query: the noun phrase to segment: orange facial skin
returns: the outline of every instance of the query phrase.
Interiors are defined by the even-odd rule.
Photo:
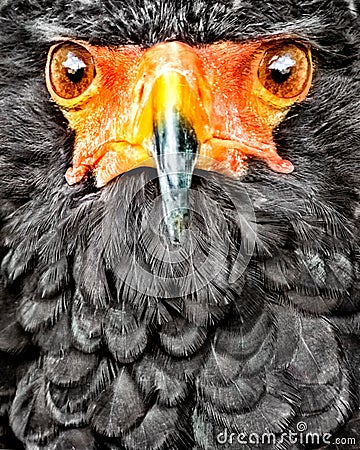
[[[99,188],[120,174],[140,166],[154,166],[152,155],[154,122],[165,117],[168,110],[175,109],[181,112],[195,132],[199,145],[199,157],[196,164],[199,169],[215,170],[237,177],[242,176],[246,170],[249,157],[261,158],[274,172],[289,173],[293,171],[292,163],[281,158],[277,153],[272,134],[274,129],[284,118],[291,106],[305,98],[311,86],[311,52],[304,46],[308,53],[310,74],[302,91],[292,98],[281,98],[267,90],[258,78],[259,65],[268,47],[289,38],[281,36],[276,38],[237,43],[226,42],[199,47],[192,47],[180,42],[161,43],[147,50],[134,46],[111,48],[90,45],[86,42],[76,41],[92,55],[96,70],[96,74],[91,84],[81,95],[71,99],[64,99],[56,93],[50,79],[51,49],[47,66],[47,86],[53,98],[62,110],[76,136],[72,165],[65,174],[69,184],[74,184],[82,180],[89,171],[93,171]]]

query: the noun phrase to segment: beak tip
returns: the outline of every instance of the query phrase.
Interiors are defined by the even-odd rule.
[[[187,209],[182,208],[180,209],[176,209],[170,212],[165,218],[166,227],[168,231],[170,239],[173,244],[182,244],[184,240],[184,231],[188,228],[189,218],[189,214]]]

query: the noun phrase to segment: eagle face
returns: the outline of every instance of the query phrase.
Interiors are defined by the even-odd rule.
[[[281,121],[290,105],[304,98],[311,85],[311,57],[308,49],[284,38],[271,42],[256,42],[241,44],[218,44],[197,48],[178,42],[161,43],[143,52],[139,46],[126,46],[116,49],[109,49],[66,41],[53,47],[50,51],[46,71],[48,88],[54,99],[60,106],[76,134],[73,165],[67,172],[66,177],[69,185],[81,181],[92,168],[99,188],[118,175],[138,166],[156,165],[163,198],[164,213],[171,239],[179,243],[188,216],[187,191],[191,185],[191,177],[195,166],[201,169],[221,169],[238,177],[244,172],[247,157],[253,155],[265,160],[276,171],[288,173],[293,170],[292,164],[278,156],[272,137],[272,129]]]
[[[82,1],[70,3],[19,1],[1,6],[1,157],[1,281],[0,356],[5,370],[0,375],[0,445],[44,449],[201,449],[236,448],[291,448],[291,431],[313,433],[326,448],[331,439],[355,429],[359,399],[359,181],[359,23],[356,11],[346,1],[314,1],[304,4],[280,0],[255,6],[247,2],[162,2]],[[243,442],[253,433],[259,442]],[[261,440],[267,432],[272,441]]]

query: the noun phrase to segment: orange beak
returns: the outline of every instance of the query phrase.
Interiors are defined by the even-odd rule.
[[[192,174],[197,160],[200,146],[194,126],[196,122],[193,116],[196,108],[191,107],[196,99],[194,93],[183,75],[173,70],[168,70],[157,78],[154,83],[151,94],[152,116],[148,117],[146,109],[142,111],[140,122],[152,120],[152,142],[151,153],[156,163],[163,202],[164,217],[172,242],[179,242],[182,231],[186,228],[188,217],[188,192],[191,186]]]
[[[164,217],[172,242],[179,242],[182,231],[186,228],[186,224],[188,217],[188,192],[191,186],[192,175],[200,153],[201,143],[210,138],[209,111],[209,94],[205,87],[199,72],[199,63],[194,53],[189,51],[187,46],[177,43],[156,46],[145,54],[140,69],[140,80],[137,84],[136,89],[140,93],[139,102],[134,102],[134,108],[131,117],[135,119],[128,129],[132,131],[131,142],[145,149],[154,161],[158,172],[163,204]],[[151,164],[151,161],[140,161],[138,165]],[[153,64],[162,59],[162,65]]]

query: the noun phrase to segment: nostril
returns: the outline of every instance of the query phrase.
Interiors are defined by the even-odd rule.
[[[144,90],[144,83],[142,83],[139,89],[138,96],[139,101],[141,101],[143,96]]]
[[[137,103],[140,103],[143,97],[144,91],[144,81],[142,80],[140,80],[137,84],[135,88],[135,99]]]

